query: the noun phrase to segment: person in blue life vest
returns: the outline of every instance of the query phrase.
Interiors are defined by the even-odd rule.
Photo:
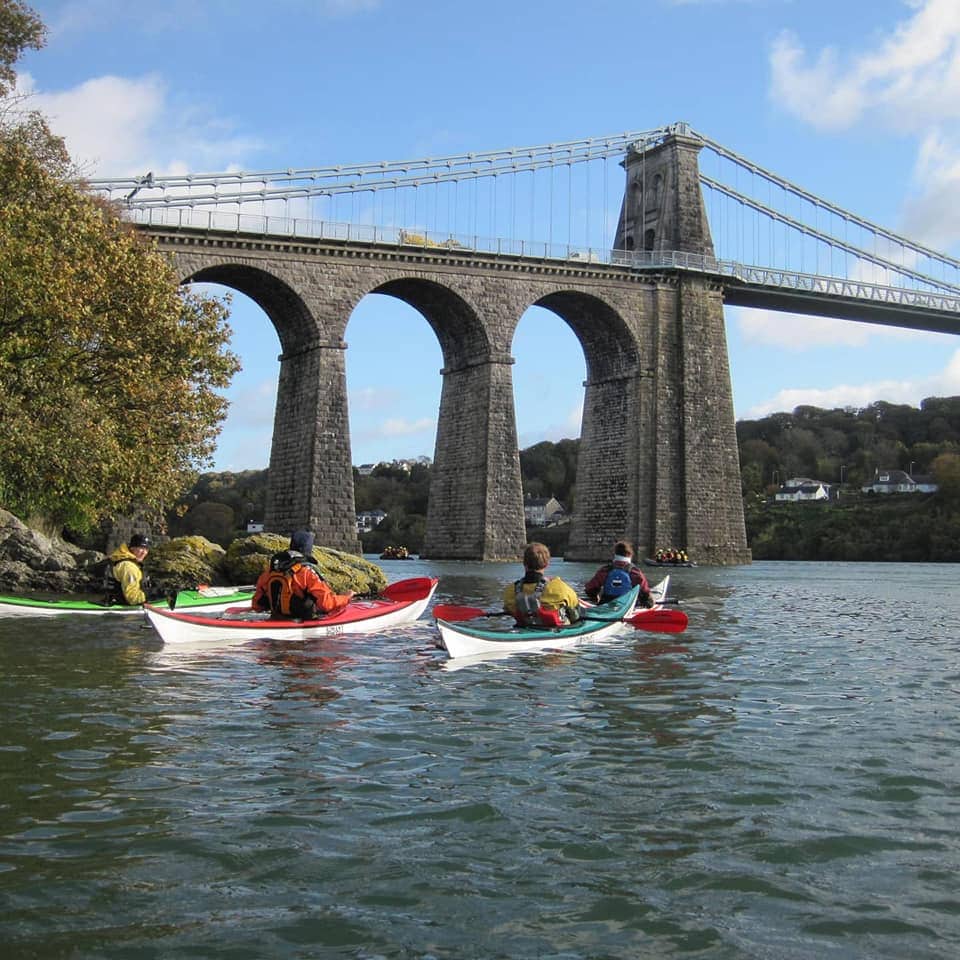
[[[148,599],[147,582],[144,578],[143,565],[152,543],[151,539],[147,534],[137,533],[131,536],[128,542],[123,544],[109,555],[106,579],[107,602],[135,606],[145,603]]]
[[[585,586],[584,591],[588,598],[599,603],[606,602],[627,592],[634,586],[641,587],[637,605],[648,608],[653,606],[649,583],[642,570],[633,564],[634,549],[628,540],[619,540],[614,547],[614,554],[612,562],[601,566]]]
[[[292,534],[289,549],[273,554],[266,570],[258,578],[251,604],[254,610],[269,612],[273,618],[305,620],[315,619],[342,609],[353,599],[356,591],[350,590],[345,594],[334,594],[316,568],[316,561],[313,555],[314,535],[305,529]]]
[[[526,545],[523,556],[524,576],[509,585],[504,589],[503,600],[504,611],[514,616],[519,626],[544,627],[559,627],[577,622],[581,615],[579,598],[574,590],[559,577],[546,578],[545,573],[551,559],[549,550],[543,543],[531,542]]]

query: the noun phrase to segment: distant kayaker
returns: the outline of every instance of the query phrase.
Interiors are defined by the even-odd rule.
[[[108,561],[106,590],[108,603],[123,604],[133,606],[145,603],[147,599],[143,571],[143,564],[153,542],[147,534],[137,533],[131,536],[128,542],[123,544],[108,556]]]
[[[273,554],[267,568],[258,578],[252,604],[254,610],[269,611],[274,618],[286,619],[309,620],[340,610],[356,595],[352,589],[345,594],[334,594],[315,568],[316,561],[313,556],[314,536],[310,531],[302,530],[292,534],[289,549]]]
[[[531,542],[526,545],[523,559],[525,571],[524,576],[506,587],[503,598],[504,610],[512,615],[520,626],[560,626],[577,622],[581,616],[579,599],[575,591],[559,577],[547,579],[544,573],[551,560],[549,550],[543,543]]]
[[[613,562],[601,566],[585,586],[584,591],[588,598],[596,602],[605,602],[621,595],[636,586],[640,587],[638,606],[648,608],[653,606],[649,583],[641,569],[633,564],[634,550],[631,543],[626,540],[620,540],[614,546]]]

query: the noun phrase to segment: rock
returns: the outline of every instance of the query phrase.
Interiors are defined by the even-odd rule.
[[[359,593],[378,593],[387,585],[387,578],[380,567],[362,557],[332,549],[315,546],[314,553],[320,573],[334,592],[343,593],[351,589]],[[266,567],[272,554],[286,549],[289,545],[289,537],[268,533],[260,533],[234,540],[227,549],[223,567],[230,582],[240,584],[253,584]]]
[[[169,589],[195,589],[200,585],[227,585],[223,564],[226,551],[218,544],[212,542],[201,536],[194,535],[176,538],[157,544],[150,550],[144,565],[144,571],[155,585]]]
[[[0,509],[0,589],[11,593],[38,592],[102,594],[104,553],[80,548],[58,538],[51,538],[31,529],[10,513]],[[236,539],[226,550],[200,536],[181,537],[159,543],[150,550],[143,569],[154,587],[165,591],[173,589],[194,589],[199,585],[252,585],[266,566],[272,553],[288,548],[289,537],[266,533]],[[361,557],[335,550],[318,547],[313,551],[320,571],[334,592],[378,593],[388,583],[384,573],[377,565]]]
[[[96,567],[103,559],[103,554],[78,547],[59,538],[51,538],[28,527],[12,514],[0,508],[0,587],[10,591],[40,590],[67,593],[82,591],[94,592],[100,588],[100,575]]]

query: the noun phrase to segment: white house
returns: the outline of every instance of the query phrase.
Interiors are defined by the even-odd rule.
[[[871,484],[862,486],[862,492],[868,494],[880,493],[884,494],[895,493],[934,493],[938,488],[932,477],[919,475],[914,477],[902,470],[886,470],[878,469]]]
[[[356,513],[357,527],[358,534],[368,532],[378,526],[386,517],[387,513],[379,509],[369,511],[364,511]]]
[[[821,481],[817,481],[807,478],[791,478],[781,485],[775,497],[776,501],[781,502],[824,501],[829,500],[830,494],[830,485]]]
[[[246,528],[247,533],[256,533],[263,532],[265,523],[256,521],[248,521]]]
[[[565,516],[565,510],[562,504],[554,498],[535,498],[527,497],[524,502],[524,513],[526,525],[535,526],[545,526],[557,522]]]

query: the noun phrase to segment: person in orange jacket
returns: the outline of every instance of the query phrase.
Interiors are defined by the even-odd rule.
[[[292,534],[289,548],[273,555],[267,568],[258,578],[252,604],[253,610],[269,611],[273,618],[306,620],[315,619],[344,608],[356,594],[352,589],[345,594],[334,594],[316,569],[316,561],[313,556],[314,536],[310,531],[302,530]]]

